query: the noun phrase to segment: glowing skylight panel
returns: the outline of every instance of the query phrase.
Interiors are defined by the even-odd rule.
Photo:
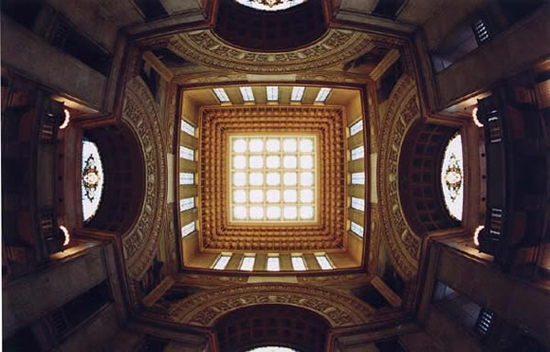
[[[355,234],[362,238],[363,238],[364,234],[364,228],[360,225],[352,221],[351,223],[350,230]]]
[[[255,256],[245,255],[247,256],[244,256],[240,266],[239,270],[246,271],[252,271],[254,266],[255,260]]]
[[[248,86],[249,87],[240,87],[240,91],[243,99],[245,102],[253,102],[255,99],[253,93],[252,88]]]
[[[183,238],[189,235],[195,231],[196,230],[196,226],[195,221],[192,222],[182,227],[181,232],[181,234],[182,238]]]
[[[213,267],[213,269],[218,270],[224,270],[229,262],[231,258],[231,255],[227,254],[221,254],[217,259]]]
[[[223,103],[226,102],[230,102],[230,100],[227,94],[223,88],[214,88],[213,90],[219,101]]]
[[[333,265],[326,254],[317,254],[315,256],[318,263],[321,268],[321,269],[326,270],[334,269],[334,267]]]
[[[362,172],[351,173],[351,183],[353,184],[364,185],[365,183],[365,174],[366,173]]]
[[[260,0],[235,0],[240,4],[257,10],[266,11],[278,11],[285,10],[289,8],[303,3],[308,0],[284,0],[276,1],[270,0],[266,1]]]
[[[365,200],[360,198],[352,197],[351,200],[351,206],[352,208],[357,210],[364,211],[365,209]]]
[[[180,210],[181,212],[189,210],[194,208],[195,206],[195,199],[194,197],[190,197],[188,198],[180,199]]]
[[[278,99],[278,86],[268,86],[266,87],[267,99],[269,101],[277,101]]]
[[[192,149],[184,146],[180,146],[180,158],[186,159],[187,160],[194,161],[194,155],[195,151]]]
[[[271,135],[258,136],[229,136],[230,200],[231,208],[229,214],[229,220],[233,222],[297,222],[314,223],[317,219],[316,189],[317,185],[316,154],[316,135]]]
[[[179,184],[182,185],[190,185],[194,184],[194,173],[192,173],[180,172],[179,177]]]
[[[331,88],[321,88],[318,93],[317,98],[316,96],[315,102],[325,102],[328,96],[331,91]]]
[[[190,135],[194,137],[195,135],[195,128],[193,125],[182,119],[181,122],[181,130]]]
[[[266,264],[267,271],[279,271],[280,269],[280,264],[279,257],[277,256],[268,256],[267,261],[267,266]]]
[[[291,95],[291,101],[297,102],[302,100],[305,91],[305,87],[293,87]]]
[[[85,222],[90,220],[96,213],[99,207],[101,200],[104,182],[104,175],[101,158],[96,144],[86,139],[82,140],[82,153],[81,176],[81,195],[83,218]]]
[[[364,158],[364,146],[361,146],[351,149],[351,160],[357,160],[363,158]]]
[[[457,134],[449,142],[446,148],[442,164],[441,175],[441,183],[445,205],[451,216],[460,221],[462,218],[463,198],[464,180],[464,172],[461,135]]]
[[[363,121],[361,118],[359,121],[350,126],[350,136],[352,136],[363,130]]]
[[[303,256],[292,255],[292,265],[294,270],[297,271],[303,271],[307,270]]]

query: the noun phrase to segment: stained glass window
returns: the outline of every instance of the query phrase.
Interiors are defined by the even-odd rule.
[[[350,228],[352,232],[359,236],[359,237],[363,237],[364,235],[364,228],[360,225],[352,221],[351,224]]]
[[[350,136],[352,136],[356,134],[362,130],[363,130],[363,121],[362,119],[350,126]]]
[[[277,11],[284,10],[289,8],[303,3],[308,0],[234,0],[242,5],[258,10],[267,11]]]
[[[262,136],[231,136],[230,141],[231,154],[230,158],[231,182],[230,187],[231,209],[230,220],[234,222],[315,222],[317,217],[316,212],[316,189],[317,185],[316,176],[316,135],[266,135]]]
[[[187,236],[192,233],[196,230],[196,226],[195,221],[192,222],[182,227],[181,232],[182,238]]]
[[[364,211],[365,207],[365,203],[364,199],[353,197],[351,199],[351,206],[352,208],[357,210]]]
[[[359,159],[364,158],[364,146],[361,146],[351,149],[351,160],[355,160]]]
[[[326,254],[316,254],[315,256],[318,263],[323,270],[329,270],[334,268],[333,264],[331,262]]]
[[[89,221],[96,213],[99,207],[101,200],[104,182],[104,174],[101,160],[98,149],[96,144],[86,139],[82,140],[82,157],[81,180],[82,205],[83,217],[83,221]]]
[[[458,134],[451,138],[445,150],[442,166],[441,175],[441,184],[443,192],[444,202],[451,216],[459,221],[462,219],[463,197],[464,177],[463,160],[461,136]]]

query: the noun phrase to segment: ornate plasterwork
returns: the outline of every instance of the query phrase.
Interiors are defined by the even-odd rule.
[[[307,309],[322,316],[334,327],[339,327],[364,324],[372,320],[375,310],[366,303],[357,298],[335,290],[312,286],[294,284],[274,283],[272,284],[249,284],[211,290],[199,293],[177,302],[154,307],[147,315],[152,318],[161,319],[166,319],[173,322],[201,326],[212,327],[224,315],[232,311],[250,306],[275,304],[280,305],[289,305]]]
[[[223,107],[209,108],[202,110],[200,126],[201,133],[200,142],[200,218],[201,222],[200,235],[202,247],[215,249],[268,250],[288,250],[341,248],[345,246],[346,210],[346,161],[345,133],[342,107],[286,107],[256,106],[254,107]],[[275,224],[258,226],[230,224],[227,217],[228,204],[227,147],[228,135],[232,132],[244,133],[253,132],[257,133],[268,132],[317,133],[319,140],[319,149],[318,154],[322,156],[318,169],[321,176],[319,185],[321,190],[318,204],[320,208],[318,224],[289,226]]]
[[[389,98],[387,111],[385,117],[381,120],[379,148],[379,162],[377,170],[377,182],[379,205],[379,215],[385,241],[388,247],[388,253],[391,260],[402,277],[408,280],[412,279],[416,274],[421,245],[421,240],[410,228],[402,211],[399,195],[398,178],[398,167],[401,147],[408,129],[415,120],[420,118],[420,111],[416,85],[413,78],[408,75],[403,75],[396,84]]]
[[[323,68],[342,63],[358,57],[371,50],[375,47],[368,33],[339,29],[330,29],[320,41],[301,49],[285,52],[271,53],[251,52],[230,45],[218,38],[211,29],[201,30],[183,33],[173,37],[171,41],[171,48],[177,53],[187,60],[210,67],[249,73],[291,73]]]
[[[145,168],[145,198],[137,221],[123,237],[122,241],[124,258],[126,265],[131,299],[136,300],[136,284],[147,269],[154,258],[160,233],[164,229],[163,222],[166,216],[166,184],[167,180],[166,169],[166,149],[164,136],[156,104],[146,85],[140,77],[135,77],[129,81],[126,87],[122,113],[122,118],[134,131],[142,149]]]

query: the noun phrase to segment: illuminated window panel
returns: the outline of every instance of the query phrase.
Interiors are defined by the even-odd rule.
[[[319,91],[317,96],[316,97],[315,102],[325,102],[328,96],[331,91],[331,88],[321,88]]]
[[[278,86],[268,86],[266,87],[267,99],[269,101],[277,101],[278,99]]]
[[[293,87],[291,95],[291,101],[301,101],[303,97],[305,89],[305,87]]]
[[[360,198],[352,197],[351,200],[351,206],[352,208],[357,210],[364,211],[365,209],[365,200]]]
[[[230,102],[230,100],[227,94],[223,88],[214,88],[213,90],[219,101],[223,103],[226,102]]]
[[[322,270],[327,270],[334,269],[334,267],[333,265],[326,254],[321,254],[323,255],[315,255],[317,261]]]
[[[363,158],[364,158],[364,146],[361,146],[351,149],[351,160],[357,160]]]
[[[190,185],[194,184],[194,173],[187,173],[181,172],[179,175],[179,184],[182,185]]]
[[[190,197],[188,198],[180,199],[180,210],[181,212],[189,210],[195,207],[195,201],[194,197]]]
[[[193,125],[182,119],[181,122],[181,130],[192,136],[195,136],[195,128]]]
[[[230,208],[229,217],[230,222],[307,223],[315,223],[317,219],[317,178],[316,161],[317,140],[316,135],[265,135],[259,136],[250,135],[242,136],[230,136],[229,141]]]
[[[280,270],[280,266],[279,257],[277,256],[269,256],[267,259],[267,271],[278,271]]]
[[[240,87],[240,91],[243,99],[245,102],[252,102],[255,100],[252,89],[251,87]]]
[[[213,269],[218,270],[224,270],[231,258],[231,255],[229,254],[221,254],[217,259],[214,265],[213,264]]]
[[[293,0],[271,1],[260,1],[240,0],[236,0],[239,4],[258,10],[271,12],[285,10],[291,7],[304,3],[307,0]]]
[[[184,146],[180,146],[180,158],[186,159],[187,160],[194,161],[194,155],[195,151],[194,150]]]
[[[240,266],[239,270],[248,271],[252,271],[254,266],[255,260],[255,256],[244,256]]]
[[[350,228],[352,232],[362,238],[363,238],[364,234],[364,228],[358,224],[352,221],[351,224]]]
[[[182,227],[181,232],[181,234],[182,238],[187,236],[192,233],[196,230],[196,226],[195,221],[192,222]]]
[[[81,177],[82,206],[83,214],[83,221],[88,221],[94,217],[100,205],[104,182],[104,175],[101,158],[96,144],[86,139],[82,139],[82,154]]]
[[[363,121],[362,119],[350,126],[350,136],[352,136],[363,130]]]
[[[351,176],[351,183],[354,184],[364,185],[365,183],[365,173],[363,172],[358,172],[356,173],[352,173]]]
[[[464,179],[464,172],[461,136],[458,134],[451,138],[446,148],[442,164],[441,175],[441,183],[445,205],[451,216],[460,221],[462,218]]]
[[[304,258],[301,256],[294,255],[293,257],[292,255],[292,265],[294,270],[297,271],[303,271],[307,270]]]

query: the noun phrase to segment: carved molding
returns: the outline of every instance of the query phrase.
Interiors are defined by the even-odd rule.
[[[346,161],[345,132],[342,109],[338,107],[267,107],[254,107],[210,108],[203,110],[201,117],[200,157],[201,221],[200,235],[203,248],[261,250],[259,249],[280,250],[343,248],[345,245],[346,213]],[[245,132],[284,132],[286,131],[297,132],[301,131],[318,133],[320,140],[318,153],[323,156],[318,170],[320,174],[319,225],[298,225],[294,226],[276,225],[268,226],[232,225],[228,223],[228,203],[227,154],[228,132]]]
[[[279,283],[275,284],[249,284],[211,290],[193,295],[185,299],[163,307],[155,307],[148,313],[149,317],[164,319],[177,323],[211,327],[224,315],[237,309],[257,305],[278,304],[294,306],[307,309],[322,316],[334,327],[340,327],[364,324],[372,321],[375,310],[366,303],[357,298],[335,290],[312,286]]]
[[[366,33],[339,29],[330,29],[321,40],[309,46],[294,51],[271,53],[251,52],[232,46],[218,38],[211,29],[183,33],[173,37],[170,44],[174,51],[189,61],[213,68],[226,69],[238,72],[257,73],[291,73],[323,68],[339,64],[358,57],[372,49],[374,45],[370,35]]]
[[[123,237],[122,241],[124,258],[126,263],[131,300],[135,305],[137,298],[136,285],[140,278],[147,270],[155,255],[157,249],[159,236],[164,228],[164,221],[166,217],[166,184],[167,180],[166,167],[166,147],[163,131],[155,102],[147,87],[141,78],[135,77],[127,83],[122,114],[122,119],[134,130],[142,149],[145,166],[145,197],[142,208],[137,221]]]
[[[410,228],[403,213],[399,196],[398,177],[398,166],[401,147],[408,129],[415,120],[420,118],[420,111],[416,85],[414,79],[410,76],[405,74],[397,82],[389,98],[386,116],[382,119],[380,127],[379,156],[379,161],[377,169],[377,187],[379,203],[379,213],[383,236],[387,245],[390,259],[401,276],[407,280],[414,278],[418,269],[418,262],[421,246],[421,240]]]

